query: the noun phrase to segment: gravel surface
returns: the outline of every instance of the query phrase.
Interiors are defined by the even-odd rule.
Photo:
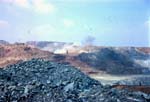
[[[133,92],[126,90],[120,90],[113,88],[110,87],[112,86],[105,86],[101,85],[101,83],[91,78],[84,74],[80,71],[72,66],[54,63],[40,59],[32,59],[32,60],[24,62],[20,62],[17,64],[12,65],[2,69],[0,69],[0,102],[150,102],[150,95],[139,92]]]

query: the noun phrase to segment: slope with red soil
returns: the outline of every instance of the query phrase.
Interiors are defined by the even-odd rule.
[[[36,48],[34,48],[30,46],[28,46],[24,44],[10,44],[8,45],[0,45],[0,67],[3,67],[11,64],[15,64],[17,62],[21,60],[28,60],[34,58],[46,58],[52,55],[53,54],[47,51],[43,51]]]

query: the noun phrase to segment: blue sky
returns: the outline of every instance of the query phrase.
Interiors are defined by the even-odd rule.
[[[21,42],[33,40],[43,41],[41,40],[52,41],[56,41],[75,42],[80,43],[78,42],[83,42],[85,38],[89,35],[95,37],[95,44],[99,45],[110,46],[150,46],[149,42],[150,38],[150,31],[149,33],[150,25],[150,16],[149,7],[150,3],[149,0],[0,0],[0,39],[5,40],[12,42],[21,41]]]

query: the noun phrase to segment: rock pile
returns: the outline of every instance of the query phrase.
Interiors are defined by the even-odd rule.
[[[112,86],[103,86],[97,81],[90,78],[75,68],[71,66],[54,63],[40,59],[32,59],[32,60],[24,62],[20,62],[17,64],[12,65],[5,67],[7,68],[0,69],[0,102],[148,102],[150,98],[147,94],[132,92],[131,92],[127,90],[120,90],[113,88],[110,87]]]
[[[103,48],[96,52],[87,53],[83,53],[79,54],[76,58],[94,68],[100,70],[104,71],[110,74],[120,75],[125,74],[123,75],[134,74],[150,74],[150,69],[142,66],[140,64],[136,63],[135,63],[134,59],[146,59],[148,55],[143,54],[139,52],[137,53],[135,50],[131,51],[126,50],[122,52],[119,49],[119,51],[114,48]]]

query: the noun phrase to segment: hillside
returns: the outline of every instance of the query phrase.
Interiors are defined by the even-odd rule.
[[[7,65],[16,63],[21,60],[28,60],[32,58],[43,58],[52,61],[66,64],[70,64],[77,67],[85,73],[89,74],[104,73],[112,74],[117,75],[122,74],[126,75],[131,74],[149,74],[150,70],[150,55],[149,50],[150,48],[134,47],[112,47],[92,46],[75,46],[67,47],[70,45],[64,45],[67,43],[53,42],[28,42],[28,44],[19,43],[4,45],[6,44],[0,45],[0,67],[5,66]],[[43,50],[44,45],[54,50],[55,51],[51,52]],[[56,50],[57,51],[59,52],[64,51],[64,49],[69,52],[67,54],[66,52],[59,54],[55,54]],[[36,48],[36,46],[40,46],[43,48]]]
[[[51,61],[61,63],[66,65],[70,65],[74,66],[79,69],[83,72],[96,79],[101,81],[106,80],[109,82],[114,83],[117,81],[127,79],[126,75],[137,75],[141,74],[146,75],[144,74],[149,75],[150,57],[149,48],[141,47],[114,47],[94,46],[73,46],[69,47],[64,46],[63,48],[59,48],[58,46],[59,51],[57,49],[58,53],[65,49],[69,50],[68,51],[68,53],[64,53],[56,54],[55,51],[53,52],[46,51],[39,48],[36,48],[35,46],[22,43],[16,43],[14,44],[0,45],[0,67],[4,67],[11,64],[14,64],[20,61],[25,61],[34,58],[42,58]],[[119,75],[125,75],[125,78],[124,76],[120,77],[117,76]],[[52,49],[54,48],[51,45]]]
[[[149,87],[145,86],[146,85],[150,85],[149,78],[150,80],[150,76],[145,76],[146,74],[149,75],[150,57],[149,48],[126,47],[115,47],[87,46],[83,47],[81,46],[75,46],[60,48],[60,52],[64,49],[68,48],[68,53],[56,54],[54,50],[54,52],[45,51],[41,49],[34,46],[22,43],[17,43],[13,44],[1,44],[0,47],[0,67],[4,67],[9,70],[11,71],[10,68],[19,68],[20,64],[25,62],[23,61],[27,61],[25,65],[21,64],[25,69],[20,69],[22,70],[26,70],[25,66],[29,66],[26,64],[29,64],[39,62],[36,60],[31,60],[33,58],[41,58],[50,61],[59,63],[58,66],[70,66],[70,68],[74,66],[77,70],[78,69],[87,75],[99,81],[103,84],[109,84],[113,85],[109,87],[115,88],[120,90],[121,91],[117,91],[118,94],[123,94],[130,91],[124,91],[124,89],[128,89],[131,91],[139,91],[147,93],[149,93]],[[2,69],[1,74],[2,74],[1,78],[4,79],[3,74],[5,77],[5,73],[3,73],[3,68]],[[86,97],[92,97],[88,94],[92,94],[87,92],[88,96]],[[94,93],[97,93],[98,91],[94,90],[93,94]],[[143,76],[138,77],[139,74]],[[132,75],[135,75],[133,79]],[[110,88],[109,90],[114,90]],[[32,62],[30,63],[29,59]],[[41,64],[40,66],[44,66]],[[96,96],[94,97],[98,97],[100,96]],[[146,98],[143,100],[147,100]],[[39,67],[39,66],[38,64],[37,67]],[[99,98],[96,99],[99,100]],[[6,77],[7,79],[7,74]],[[18,96],[21,97],[23,96]]]
[[[10,44],[6,45],[0,45],[0,67],[2,67],[10,64],[14,64],[18,62],[19,61],[24,60],[28,60],[34,58],[44,58],[48,57],[53,53],[51,53],[47,51],[43,51],[36,48],[34,48],[24,44]]]
[[[83,53],[79,54],[76,58],[82,62],[87,64],[92,67],[99,70],[106,71],[107,73],[114,74],[149,74],[150,72],[150,55],[146,53],[140,52],[142,51],[137,49],[139,48],[121,48],[109,47],[105,47],[107,48],[102,48],[95,52],[85,53]]]

